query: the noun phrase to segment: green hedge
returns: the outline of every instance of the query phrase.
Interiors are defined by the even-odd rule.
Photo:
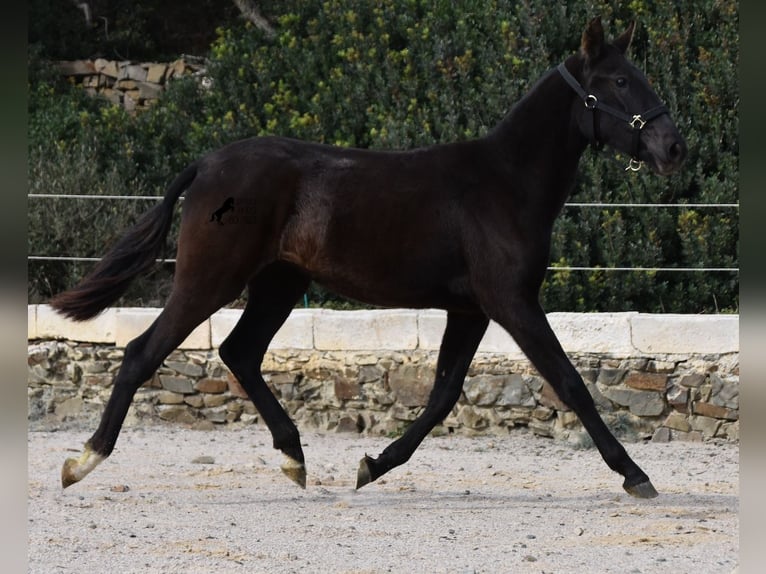
[[[626,3],[609,2],[358,0],[297,1],[260,1],[263,12],[271,17],[277,35],[272,39],[242,21],[218,30],[209,54],[210,89],[202,89],[191,78],[175,82],[157,105],[135,117],[59,84],[36,61],[30,63],[30,189],[76,193],[157,194],[189,160],[235,139],[257,135],[278,134],[339,145],[372,148],[403,148],[478,137],[491,128],[544,71],[577,50],[582,29],[592,16],[600,13],[610,34],[620,33],[632,17],[639,23],[631,54],[666,102],[691,149],[684,171],[667,179],[650,173],[626,174],[613,152],[585,153],[572,202],[735,203],[738,197],[738,3],[714,0],[672,3],[636,0]],[[551,256],[553,266],[642,267],[736,267],[738,263],[738,209],[567,207],[556,225]],[[559,271],[548,273],[541,297],[547,310],[594,311],[695,312],[737,311],[738,307],[738,273]],[[30,252],[94,256],[102,252],[104,239],[136,215],[121,202],[57,204],[30,199]],[[43,300],[83,272],[70,265],[30,262],[30,300]],[[142,281],[124,301],[156,304],[167,294],[168,266],[151,281]],[[336,298],[314,285],[309,294],[311,303],[340,304]]]

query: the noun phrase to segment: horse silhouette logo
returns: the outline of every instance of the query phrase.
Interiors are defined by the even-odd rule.
[[[228,197],[224,202],[221,207],[214,211],[211,215],[210,222],[217,221],[219,225],[223,225],[222,217],[226,212],[234,210],[234,197]]]

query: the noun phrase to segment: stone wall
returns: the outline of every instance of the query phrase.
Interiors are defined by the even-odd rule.
[[[99,95],[124,108],[129,111],[145,108],[157,100],[167,84],[175,78],[189,74],[202,74],[205,68],[196,60],[180,59],[170,63],[137,63],[129,61],[111,61],[103,59],[90,60],[63,61],[58,63],[58,68],[61,74],[72,82],[83,86],[86,92],[92,95]]]
[[[646,315],[635,313],[603,314],[552,313],[548,317],[574,364],[578,368],[606,421],[619,435],[667,440],[739,439],[738,317],[729,316]],[[430,391],[445,314],[437,311],[354,311],[296,310],[275,338],[264,362],[264,374],[272,390],[301,428],[379,434],[398,434],[422,411]],[[68,424],[95,425],[111,390],[112,379],[122,360],[125,344],[149,325],[159,311],[154,309],[112,309],[91,322],[74,324],[57,316],[47,306],[29,306],[29,423],[34,427]],[[497,433],[524,426],[538,434],[589,443],[576,417],[557,397],[503,330],[492,323],[466,378],[461,399],[436,432]],[[259,416],[238,383],[221,362],[216,350],[241,312],[225,309],[200,326],[137,393],[127,425],[146,420],[162,420],[204,428],[227,424],[241,425],[257,422]]]

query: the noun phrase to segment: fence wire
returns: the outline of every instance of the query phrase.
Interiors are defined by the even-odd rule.
[[[594,272],[598,271],[615,272],[684,272],[708,272],[739,273],[739,267],[625,267],[571,266],[550,266],[546,269],[555,272]],[[567,202],[564,207],[591,208],[647,208],[651,209],[682,208],[702,209],[706,208],[723,209],[739,209],[739,203],[637,203]],[[77,194],[28,194],[28,199],[74,199],[97,200],[136,200],[155,201],[164,199],[164,196],[133,196],[111,195]],[[94,257],[62,256],[28,255],[28,260],[39,261],[97,262],[102,258]],[[176,263],[176,258],[156,259],[156,263]],[[185,197],[180,196],[181,202]]]

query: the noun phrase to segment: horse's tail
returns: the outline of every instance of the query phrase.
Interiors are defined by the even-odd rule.
[[[194,163],[185,168],[170,185],[161,203],[144,214],[134,226],[123,235],[94,268],[79,284],[71,289],[57,295],[50,301],[50,305],[59,313],[76,321],[84,321],[96,316],[116,301],[127,289],[133,279],[150,268],[161,254],[167,236],[171,227],[174,205],[183,192],[189,187],[197,173],[197,164]]]

